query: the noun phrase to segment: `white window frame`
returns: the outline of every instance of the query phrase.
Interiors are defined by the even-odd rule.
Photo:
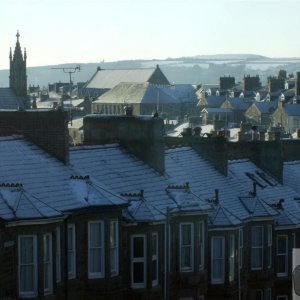
[[[212,236],[211,239],[211,283],[214,284],[223,284],[225,279],[225,237],[223,236]],[[214,257],[213,252],[214,254],[214,241],[218,239],[219,240],[221,240],[221,248],[222,246],[221,252],[221,256],[219,257]],[[221,266],[221,272],[220,277],[214,277],[214,272],[213,274],[214,267],[214,263],[219,262],[220,260]]]
[[[131,287],[135,289],[144,288],[146,287],[147,278],[146,275],[147,264],[146,263],[146,236],[143,234],[137,234],[131,236]],[[143,238],[143,256],[139,257],[134,257],[134,239],[136,238]],[[143,275],[144,281],[142,282],[134,282],[134,266],[136,263],[138,264],[142,263],[143,265]]]
[[[273,255],[272,250],[273,241],[272,234],[272,225],[268,225],[267,230],[268,230],[267,235],[267,257],[268,263],[267,267],[270,268],[272,267],[272,257],[273,259],[272,253]]]
[[[262,226],[253,226],[251,229],[251,270],[259,270],[263,269],[263,263],[264,259],[263,255],[264,249],[264,227]],[[254,229],[259,229],[261,233],[261,244],[259,245],[253,245],[253,239]],[[259,266],[255,266],[253,265],[254,261],[254,256],[256,253],[260,253],[261,257],[261,261]]]
[[[266,290],[266,294],[265,299],[267,300],[271,300],[272,298],[272,292],[271,288],[267,288]]]
[[[56,281],[57,283],[61,282],[61,230],[60,226],[57,226],[56,229],[56,253],[55,251],[56,259]]]
[[[156,272],[154,273],[153,267],[152,270],[152,287],[157,286],[158,284],[158,248],[159,250],[158,243],[158,233],[154,232],[156,233],[152,233],[152,266],[155,265]],[[156,241],[155,246],[154,244],[154,240]],[[153,279],[153,274],[154,276],[155,279]]]
[[[243,265],[243,246],[244,242],[243,229],[241,229],[243,228],[239,229],[239,269],[242,269]]]
[[[67,233],[68,239],[67,245],[68,259],[68,279],[74,279],[76,276],[76,237],[75,224],[68,224],[68,235]],[[70,234],[69,230],[71,230],[72,242],[71,248],[69,248],[69,237],[70,239],[69,232]],[[70,262],[72,265],[72,272],[70,269]],[[69,259],[69,256],[72,255],[72,259]]]
[[[110,221],[110,272],[111,276],[117,276],[119,273],[119,225],[118,220],[114,220]]]
[[[286,295],[278,295],[276,298],[276,300],[288,300],[288,296]]]
[[[43,257],[44,275],[43,273],[44,279],[44,295],[48,295],[53,293],[53,270],[52,251],[52,235],[51,233],[47,233],[43,235]],[[48,288],[45,288],[45,287],[47,283]],[[46,242],[47,238],[49,243]],[[45,254],[48,254],[48,258],[46,257],[47,255]],[[46,284],[46,279],[48,279],[47,282]],[[45,273],[47,272],[48,274]]]
[[[104,222],[101,220],[97,220],[93,221],[89,221],[88,224],[88,278],[90,279],[99,278],[103,278],[105,273],[105,264],[104,266],[105,259],[104,232]],[[91,257],[91,251],[94,251],[92,250],[96,250],[100,251],[100,261],[102,268],[99,272],[94,272],[90,269]],[[102,225],[101,226],[99,239],[99,243],[100,242],[98,246],[95,246],[91,244],[91,233],[90,226],[94,224]]]
[[[229,282],[231,282],[235,280],[235,237],[232,233],[230,236],[229,234],[229,248],[228,246],[229,252]]]
[[[19,289],[19,296],[24,298],[35,297],[37,296],[38,274],[37,269],[37,236],[35,235],[19,235],[18,238],[18,269]],[[32,262],[30,263],[22,263],[21,258],[21,253],[22,249],[21,244],[21,240],[24,238],[31,238],[32,240],[32,246],[33,250],[32,257]],[[30,291],[25,291],[21,290],[22,284],[21,285],[22,277],[22,268],[31,265],[33,266],[32,278],[33,282],[33,289]]]
[[[192,272],[194,268],[194,224],[192,223],[180,223],[180,251],[179,255],[180,255],[179,259],[180,267],[180,272]],[[184,245],[183,242],[183,235],[182,237],[183,231],[183,226],[190,226],[190,244],[188,244]],[[182,258],[183,250],[188,250],[190,255],[190,264],[189,266],[185,266],[181,265],[183,264]]]
[[[277,263],[276,266],[278,271],[278,258],[280,257],[284,257],[285,265],[285,271],[283,272],[276,272],[278,278],[279,277],[284,277],[288,275],[288,235],[284,234],[278,234],[276,238],[276,247],[277,251],[276,252]],[[280,238],[284,238],[285,240],[285,252],[279,253],[278,240]]]
[[[199,270],[204,270],[205,266],[205,238],[204,221],[200,221],[199,224]]]

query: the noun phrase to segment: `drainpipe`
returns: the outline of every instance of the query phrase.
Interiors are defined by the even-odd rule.
[[[169,251],[170,238],[169,234],[170,234],[169,230],[170,220],[169,221],[170,210],[168,206],[166,209],[166,214],[165,233],[165,299],[168,300],[169,300],[169,290],[170,286],[169,279],[169,258],[170,260]]]
[[[243,229],[239,229],[238,234],[238,254],[239,252],[238,259],[238,299],[241,300],[241,268],[242,270],[240,263],[241,259],[240,246],[241,240],[241,236],[240,231]]]
[[[64,300],[68,300],[68,216],[64,221],[64,257],[65,255],[64,264]]]

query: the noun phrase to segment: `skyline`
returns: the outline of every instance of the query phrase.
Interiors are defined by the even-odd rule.
[[[1,5],[0,18],[1,22],[0,31],[1,42],[0,47],[0,69],[9,69],[9,52],[10,46],[14,51],[17,30],[19,32],[22,51],[27,48],[27,67],[68,63],[82,63],[142,59],[161,59],[201,55],[246,53],[261,55],[273,58],[284,57],[300,57],[300,39],[296,38],[296,29],[300,27],[300,20],[297,14],[300,9],[300,1],[294,0],[281,1],[277,0],[182,0],[114,0],[106,1],[88,0],[84,1],[74,0],[22,0],[2,0]]]

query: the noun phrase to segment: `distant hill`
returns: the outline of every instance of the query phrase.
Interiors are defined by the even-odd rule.
[[[200,55],[188,57],[170,58],[163,60],[154,59],[150,60],[132,60],[108,62],[82,63],[67,64],[31,67],[27,68],[28,80],[28,85],[38,85],[41,87],[47,87],[49,83],[59,82],[69,82],[69,74],[64,73],[63,70],[52,69],[55,68],[74,67],[80,64],[82,70],[71,75],[74,83],[88,81],[96,71],[99,66],[105,69],[147,68],[156,66],[158,64],[171,83],[188,83],[192,84],[211,83],[217,83],[220,76],[229,75],[236,77],[236,82],[241,81],[245,74],[254,75],[259,75],[263,83],[266,81],[267,77],[277,75],[280,69],[285,69],[288,73],[292,73],[300,69],[300,58],[270,58],[259,55],[249,54],[224,54],[220,55]],[[0,87],[8,87],[9,70],[0,70]]]

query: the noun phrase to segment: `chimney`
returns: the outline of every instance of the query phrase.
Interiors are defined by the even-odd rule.
[[[164,126],[163,119],[158,117],[146,116],[120,115],[101,115],[93,114],[84,117],[84,144],[100,144],[115,143],[117,142],[140,159],[146,162],[151,167],[163,175],[165,169],[164,156]]]
[[[0,111],[0,134],[2,135],[21,134],[54,157],[66,164],[69,162],[69,149],[68,120],[67,112],[60,110],[42,111],[38,111]]]

